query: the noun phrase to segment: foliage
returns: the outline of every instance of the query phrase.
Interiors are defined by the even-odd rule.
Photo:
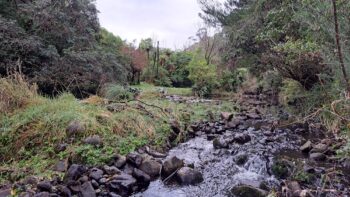
[[[115,101],[128,100],[133,98],[133,94],[125,87],[120,85],[116,85],[115,84],[107,86],[105,96],[107,99]]]
[[[185,52],[177,52],[172,54],[169,61],[168,65],[172,65],[175,67],[170,74],[170,78],[174,87],[189,87],[192,85],[192,81],[188,78],[189,74],[189,72],[187,66],[191,61],[192,57],[192,53],[183,51]],[[172,69],[167,69],[170,70]]]
[[[188,66],[189,74],[189,78],[194,84],[193,89],[194,93],[200,96],[209,96],[214,88],[218,85],[217,83],[217,79],[216,66],[210,64],[208,65],[205,59],[199,55],[199,52],[196,53],[192,59]]]
[[[2,38],[0,42],[0,75],[4,76],[8,75],[8,71],[18,71],[22,73],[32,82],[37,83],[40,91],[49,95],[56,95],[64,91],[70,91],[75,95],[81,97],[96,93],[101,84],[109,82],[125,82],[128,71],[128,65],[122,65],[122,59],[118,50],[120,51],[121,40],[109,33],[104,29],[100,30],[95,3],[91,0],[63,1],[58,2],[49,0],[27,1],[1,1],[0,6],[5,7],[0,18],[0,37]]]
[[[229,71],[229,70],[224,71],[221,77],[220,85],[220,89],[221,88],[226,91],[233,91],[233,92],[237,91],[237,90],[246,79],[247,81],[248,74],[248,70],[244,68],[240,68],[233,71]]]

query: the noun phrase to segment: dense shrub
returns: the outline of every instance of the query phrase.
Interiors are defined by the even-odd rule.
[[[193,88],[193,92],[197,95],[202,97],[206,97],[210,95],[213,89],[217,86],[218,86],[218,80],[216,71],[216,67],[215,65],[207,64],[206,60],[197,53],[198,54],[195,54],[188,66],[189,74],[189,78],[194,84]]]
[[[273,52],[268,54],[265,60],[280,72],[281,75],[286,78],[292,79],[299,82],[306,90],[310,90],[314,85],[320,82],[319,74],[325,74],[330,73],[329,67],[324,63],[323,58],[321,54],[318,49],[318,47],[315,43],[309,42],[305,40],[298,40],[296,41],[289,41],[284,44],[281,44],[273,48]]]
[[[30,82],[37,83],[40,91],[49,95],[56,95],[62,92],[69,91],[79,97],[85,97],[96,93],[101,85],[108,82],[126,82],[129,70],[119,53],[122,41],[104,30],[101,31],[97,16],[97,11],[93,1],[78,0],[74,1],[53,1],[39,0],[37,1],[0,1],[1,12],[0,21],[0,75],[4,76],[8,75],[8,71],[19,71],[25,75]],[[18,61],[20,66],[16,66]]]
[[[244,68],[240,68],[233,71],[224,71],[222,75],[220,83],[220,87],[227,91],[237,91],[238,87],[247,79],[248,75],[248,70]]]
[[[110,100],[117,100],[115,101],[124,100],[132,99],[133,95],[126,87],[119,85],[114,85],[116,84],[107,86],[106,90],[105,97]]]

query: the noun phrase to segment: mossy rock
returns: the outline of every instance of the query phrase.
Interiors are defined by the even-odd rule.
[[[289,163],[288,161],[284,160],[278,160],[273,164],[271,168],[272,172],[276,177],[280,179],[284,179],[290,176],[290,172],[292,167]]]
[[[268,192],[264,190],[247,185],[238,185],[240,186],[236,186],[231,189],[231,196],[244,197],[264,197],[268,195]]]

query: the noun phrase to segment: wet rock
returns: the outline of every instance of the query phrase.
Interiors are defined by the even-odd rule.
[[[92,179],[91,182],[92,185],[94,189],[98,189],[99,188],[99,184],[96,180]]]
[[[261,116],[255,113],[250,113],[246,115],[249,119],[260,119],[261,117]]]
[[[220,137],[216,138],[213,140],[213,146],[215,149],[228,148],[229,146],[227,141]]]
[[[58,161],[55,165],[53,169],[54,171],[59,172],[66,172],[68,167],[68,160],[60,160],[62,161]]]
[[[89,177],[87,176],[83,176],[79,178],[78,181],[82,183],[84,183],[88,181],[89,179]]]
[[[35,194],[34,197],[50,197],[50,193],[48,192],[42,192]]]
[[[30,185],[35,186],[38,184],[38,178],[34,176],[29,176],[31,177],[27,177],[23,183],[26,185]]]
[[[69,181],[67,185],[70,190],[74,193],[79,193],[81,190],[81,185],[80,181]]]
[[[137,182],[136,179],[131,176],[131,175],[123,173],[123,174],[118,175],[114,176],[112,180],[109,183],[109,188],[113,191],[115,191],[119,193],[120,195],[125,196],[131,193],[132,192],[132,188],[136,185]]]
[[[67,197],[71,197],[72,195],[72,194],[68,187],[62,185],[58,185],[60,186],[57,186],[58,194],[59,192],[60,196]]]
[[[165,178],[172,174],[173,173],[177,170],[184,166],[184,162],[175,156],[171,158],[164,161],[162,169],[162,174]]]
[[[102,178],[98,181],[101,185],[105,185],[108,181],[108,179],[106,178]]]
[[[151,149],[148,147],[146,147],[146,153],[153,157],[158,158],[165,158],[166,156],[166,154],[161,153]]]
[[[269,193],[264,190],[247,185],[238,185],[240,186],[236,186],[231,189],[231,197],[235,196],[236,197],[266,197],[268,194]]]
[[[119,168],[123,167],[126,163],[126,157],[122,155],[116,154],[118,155],[116,155],[113,157],[114,161],[114,165],[118,168]]]
[[[159,176],[160,175],[160,171],[162,167],[162,166],[159,162],[149,159],[146,160],[145,159],[139,167],[139,169],[143,171],[153,178],[155,178]]]
[[[103,177],[103,171],[100,169],[96,168],[92,168],[90,171],[89,176],[91,178],[98,181],[100,179]]]
[[[51,192],[52,190],[52,184],[48,181],[41,181],[43,182],[39,182],[37,185],[37,187],[40,191],[44,191]]]
[[[136,167],[134,165],[130,164],[127,163],[124,167],[123,170],[123,172],[131,175],[133,171],[133,169]]]
[[[308,141],[300,147],[300,150],[305,153],[308,153],[312,148],[312,144],[310,140]]]
[[[85,127],[81,122],[77,121],[72,121],[72,123],[71,121],[66,129],[66,133],[69,137],[74,136],[78,134],[84,133],[85,131]]]
[[[121,172],[117,167],[113,166],[104,165],[103,170],[109,175],[111,175],[120,174]]]
[[[178,170],[176,174],[178,179],[180,183],[180,184],[185,185],[194,185],[199,183],[203,181],[203,177],[201,173],[198,171],[188,167],[183,167],[179,170]]]
[[[220,115],[221,119],[227,121],[231,121],[233,117],[233,114],[228,112],[221,112]]]
[[[326,155],[322,153],[311,153],[310,155],[310,159],[317,161],[322,161],[326,160]]]
[[[107,194],[109,195],[107,196],[112,197],[121,197],[121,196],[113,192],[111,192]]]
[[[237,128],[240,123],[240,120],[238,119],[234,119],[229,122],[228,123],[227,121],[226,128],[231,128],[232,129]]]
[[[151,180],[151,177],[143,171],[136,168],[134,168],[132,176],[133,175],[140,183],[140,184],[144,186],[144,187],[148,186]]]
[[[96,197],[96,193],[91,183],[89,182],[85,182],[85,183],[81,185],[81,196],[84,197]]]
[[[240,134],[235,135],[234,140],[236,143],[240,144],[244,144],[250,141],[251,141],[251,137],[247,134],[242,133]]]
[[[85,137],[84,143],[87,144],[95,146],[98,146],[102,144],[102,140],[99,135],[92,135],[94,136],[90,136],[86,138]]]
[[[248,160],[248,156],[244,154],[242,155],[238,155],[235,160],[236,164],[239,165],[244,165]]]
[[[213,134],[208,134],[207,136],[207,140],[210,141],[214,140],[215,139],[217,135]]]
[[[82,176],[86,171],[86,168],[85,167],[81,165],[74,164],[70,166],[64,178],[64,181],[67,182],[71,180],[76,180]]]
[[[126,161],[136,166],[137,167],[139,167],[141,164],[143,159],[142,156],[136,153],[129,153],[126,157]]]
[[[309,152],[314,153],[323,153],[327,151],[328,149],[328,145],[320,143],[318,144],[317,144],[314,146],[313,147],[311,151]]]

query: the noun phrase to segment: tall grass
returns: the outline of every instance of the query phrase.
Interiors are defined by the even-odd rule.
[[[23,76],[17,73],[14,74],[9,76],[5,78],[0,78],[0,113],[9,113],[19,108],[25,107],[27,105],[35,100],[38,96],[37,91],[37,87],[35,84],[31,85],[27,82]]]

